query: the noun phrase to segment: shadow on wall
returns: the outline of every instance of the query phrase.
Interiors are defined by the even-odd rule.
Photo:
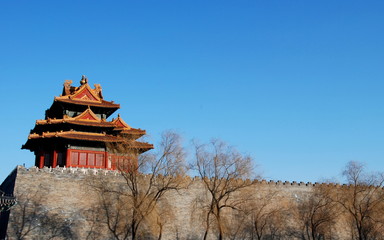
[[[2,196],[0,196],[0,200],[2,207],[1,206],[0,217],[0,239],[5,239],[7,230],[7,224],[8,226],[10,212],[9,208],[15,204],[16,202],[15,198],[13,197],[17,172],[17,168],[15,168],[4,181],[1,185],[0,187],[0,191],[2,191]]]

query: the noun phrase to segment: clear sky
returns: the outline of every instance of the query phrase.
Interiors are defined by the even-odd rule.
[[[82,74],[86,75],[91,85],[98,83],[102,85],[104,98],[122,104],[119,112],[125,121],[133,127],[145,129],[155,142],[161,130],[172,129],[182,132],[187,144],[193,137],[204,142],[214,138],[219,138],[235,146],[242,152],[252,155],[266,179],[311,182],[332,178],[341,179],[340,173],[344,165],[351,160],[365,162],[370,170],[384,171],[384,82],[384,1],[306,1],[271,0],[259,1],[184,1],[174,0],[152,1],[15,1],[0,2],[0,73],[2,106],[0,122],[1,142],[0,179],[4,179],[17,164],[34,165],[34,153],[20,149],[37,119],[43,119],[45,110],[53,103],[53,97],[61,94],[64,79],[72,79],[77,86]]]

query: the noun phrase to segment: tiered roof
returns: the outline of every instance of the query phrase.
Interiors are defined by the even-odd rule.
[[[146,134],[145,130],[137,129],[131,127],[119,116],[111,121],[107,121],[107,117],[120,108],[120,104],[116,104],[112,101],[106,101],[103,99],[101,86],[97,83],[93,90],[88,84],[88,80],[84,75],[80,82],[82,86],[76,87],[71,86],[72,80],[65,81],[62,95],[54,98],[54,102],[51,107],[47,111],[45,120],[37,120],[34,128],[31,132],[25,145],[22,146],[23,149],[36,150],[41,142],[53,138],[71,140],[78,140],[90,142],[109,143],[124,143],[129,142],[129,147],[139,149],[143,152],[153,148],[153,145],[135,141],[137,139]]]
[[[59,97],[55,97],[54,101],[68,103],[79,105],[96,106],[106,108],[111,108],[116,109],[120,108],[120,104],[116,104],[112,101],[107,101],[103,100],[102,94],[102,90],[100,84],[94,84],[95,88],[91,89],[87,82],[87,78],[83,77],[80,87],[71,87],[72,81],[67,79],[64,84],[63,94]]]

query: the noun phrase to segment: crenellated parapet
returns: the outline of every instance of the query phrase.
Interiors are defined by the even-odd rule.
[[[28,168],[21,166],[17,166],[17,171],[21,173],[29,174],[45,174],[43,173],[58,175],[76,175],[80,176],[91,175],[116,176],[122,175],[116,170],[102,169],[92,168],[70,167],[58,167],[54,168],[50,167],[39,168],[35,166]],[[285,188],[297,187],[298,188],[311,188],[319,186],[330,187],[340,187],[345,188],[350,186],[346,184],[332,183],[309,182],[285,181],[277,180],[279,181],[260,179],[236,179],[237,183],[246,185],[265,186]],[[185,175],[184,178],[184,182],[189,183],[193,183],[200,182],[203,180],[207,181],[207,178],[203,179],[197,176],[193,176]],[[147,174],[143,177],[150,177],[150,174]],[[208,180],[213,181],[213,178]]]

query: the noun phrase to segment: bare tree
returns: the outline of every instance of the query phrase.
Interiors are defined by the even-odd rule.
[[[100,203],[106,217],[105,220],[109,230],[115,239],[136,239],[145,235],[144,232],[145,227],[143,223],[154,223],[160,226],[161,233],[163,225],[155,211],[160,202],[166,193],[173,190],[178,190],[182,187],[184,176],[186,169],[184,159],[185,153],[181,143],[181,139],[179,135],[169,131],[162,134],[157,153],[148,153],[139,155],[137,162],[131,162],[129,166],[125,166],[120,172],[125,184],[113,188],[110,184],[100,181],[101,184],[95,185],[100,194]],[[149,229],[154,229],[149,226],[145,226]],[[150,219],[155,218],[156,220]]]
[[[301,238],[311,240],[332,239],[332,230],[333,230],[337,220],[337,216],[341,213],[338,204],[333,200],[333,196],[335,193],[333,185],[324,184],[320,184],[313,187],[312,192],[298,203],[297,208],[298,212],[299,224],[301,227]]]
[[[266,194],[259,194],[255,199],[250,206],[250,216],[249,220],[250,230],[250,235],[251,239],[256,239],[260,240],[265,238],[264,237],[268,235],[269,239],[273,239],[281,235],[282,235],[285,208],[284,204],[284,200],[280,197],[276,191],[269,190]]]
[[[278,239],[284,235],[284,230],[286,221],[286,210],[287,204],[286,200],[279,196],[278,191],[271,189],[264,189],[255,187],[254,191],[246,189],[240,192],[248,197],[242,197],[247,200],[237,207],[238,211],[234,212],[234,215],[231,216],[231,231],[230,239],[259,239],[257,240],[266,239]]]
[[[33,192],[17,192],[16,195],[18,198],[18,203],[12,210],[11,215],[10,222],[9,226],[12,227],[8,230],[8,234],[16,239],[21,240],[30,235],[33,231],[39,227],[37,220],[38,210],[40,206],[42,195],[37,191]]]
[[[212,227],[218,232],[218,238],[219,240],[223,239],[225,232],[225,220],[223,212],[226,209],[237,209],[242,199],[231,197],[241,190],[253,184],[253,181],[243,181],[242,179],[253,177],[252,157],[241,154],[235,149],[227,145],[220,141],[214,140],[208,145],[199,145],[195,144],[195,157],[194,168],[202,179],[202,181],[207,191],[208,196],[208,200],[204,207],[206,210],[204,223],[205,225],[204,239],[207,239],[209,232]]]
[[[357,162],[351,161],[346,166],[343,172],[344,177],[347,179],[349,185],[339,189],[339,194],[336,200],[345,210],[350,218],[352,226],[352,238],[361,240],[376,239],[384,237],[383,233],[384,231],[382,210],[384,206],[384,193],[383,189],[384,177],[383,173],[366,173],[363,164]]]
[[[84,231],[84,236],[86,240],[95,240],[102,239],[103,235],[99,233],[104,231],[103,230],[104,226],[105,228],[105,222],[106,222],[104,218],[105,217],[104,212],[100,207],[100,206],[95,205],[91,208],[81,210],[82,214],[84,217],[84,222],[79,224],[82,224],[83,226],[87,226]]]
[[[23,191],[19,189],[14,195],[17,196],[18,202],[12,209],[9,225],[10,227],[8,234],[9,239],[33,239],[39,236],[39,239],[72,239],[76,237],[72,230],[72,224],[69,217],[62,216],[55,212],[55,209],[46,210],[44,203],[44,198],[46,190],[40,185],[36,191],[29,191],[26,189]]]
[[[150,228],[149,230],[152,234],[157,240],[161,240],[163,236],[165,225],[173,221],[175,221],[174,214],[172,210],[172,208],[169,203],[164,197],[157,205],[153,212],[152,211],[151,216],[147,218],[148,228]]]

